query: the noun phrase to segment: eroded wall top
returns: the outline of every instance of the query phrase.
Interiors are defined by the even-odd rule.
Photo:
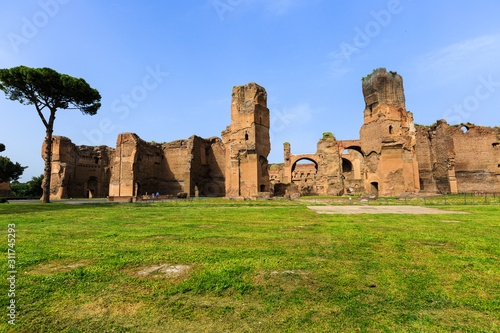
[[[372,108],[380,104],[386,104],[398,108],[405,109],[405,98],[403,84],[403,80],[401,76],[395,72],[389,72],[384,68],[379,68],[363,79],[362,87],[366,105],[366,108]]]

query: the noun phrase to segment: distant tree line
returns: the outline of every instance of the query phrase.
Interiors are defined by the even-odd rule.
[[[8,157],[0,156],[0,182],[7,182],[19,179],[23,172],[27,167],[22,167],[19,163],[11,161]],[[3,152],[5,149],[5,145],[0,142],[0,152]]]
[[[13,181],[11,184],[11,189],[13,197],[20,198],[36,198],[38,199],[42,197],[43,193],[42,185],[43,179],[43,174],[37,177],[34,177],[29,181],[25,183],[21,183],[17,181]]]

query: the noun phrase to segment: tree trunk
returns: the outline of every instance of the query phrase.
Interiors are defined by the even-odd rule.
[[[51,172],[52,150],[52,135],[53,129],[48,127],[46,131],[45,144],[45,149],[44,162],[45,160],[44,173],[43,184],[42,186],[43,190],[42,203],[50,203],[50,190]]]

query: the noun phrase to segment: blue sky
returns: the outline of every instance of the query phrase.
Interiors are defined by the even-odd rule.
[[[323,132],[333,132],[337,139],[357,139],[362,124],[364,104],[360,78],[382,66],[403,75],[407,109],[413,112],[416,123],[429,125],[444,117],[451,124],[467,122],[489,126],[500,126],[500,2],[496,0],[469,1],[383,0],[330,1],[324,0],[216,0],[162,1],[26,0],[5,2],[0,13],[0,69],[23,65],[34,67],[50,67],[62,73],[83,78],[102,94],[102,107],[96,116],[86,116],[74,110],[59,110],[55,124],[55,134],[69,137],[76,144],[115,146],[117,135],[122,132],[134,132],[147,141],[166,142],[187,138],[194,134],[204,137],[219,136],[229,123],[232,86],[255,82],[266,88],[271,116],[271,163],[283,162],[282,144],[288,141],[292,146],[292,153],[314,153]],[[0,139],[6,146],[5,155],[29,167],[23,177],[23,182],[44,171],[40,152],[45,130],[33,107],[0,98],[1,128]]]

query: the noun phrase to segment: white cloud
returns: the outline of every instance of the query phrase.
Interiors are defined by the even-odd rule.
[[[486,35],[473,39],[465,40],[428,53],[419,58],[417,62],[417,68],[423,72],[433,71],[445,74],[447,79],[450,80],[455,78],[466,72],[477,72],[486,69],[490,71],[498,67],[498,59],[500,55],[500,35]]]

